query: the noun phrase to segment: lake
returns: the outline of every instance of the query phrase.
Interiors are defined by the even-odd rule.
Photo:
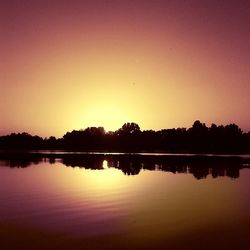
[[[211,156],[148,154],[84,154],[39,152],[41,153],[6,155],[0,157],[0,249],[171,249],[249,249],[250,243],[250,171],[249,156]]]

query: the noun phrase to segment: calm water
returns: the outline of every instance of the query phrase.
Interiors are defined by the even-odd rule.
[[[248,163],[241,164],[205,163],[188,164],[171,162],[167,164],[150,159],[137,161],[102,158],[95,156],[84,160],[80,159],[73,160],[74,156],[67,159],[54,158],[52,159],[44,158],[37,160],[18,159],[0,161],[0,231],[0,249],[54,249],[58,247],[65,249],[213,249],[249,249],[250,221],[250,171]]]

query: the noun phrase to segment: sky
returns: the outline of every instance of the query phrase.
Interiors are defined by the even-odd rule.
[[[72,0],[0,0],[0,134],[7,134],[11,132],[27,132],[45,137],[53,135],[59,137],[74,129],[83,129],[89,126],[104,126],[107,131],[119,129],[125,122],[137,122],[142,130],[181,127],[191,127],[194,121],[198,119],[210,126],[211,123],[222,124],[236,123],[245,131],[250,131],[250,1],[238,0],[233,1],[213,0],[167,0],[163,1],[153,0],[89,0],[78,1]]]

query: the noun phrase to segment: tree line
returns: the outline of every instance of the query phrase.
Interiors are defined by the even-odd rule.
[[[198,120],[193,123],[191,128],[182,128],[164,129],[156,131],[152,130],[141,130],[138,124],[134,123],[126,123],[119,129],[113,132],[106,132],[103,127],[89,127],[85,129],[71,131],[64,134],[62,138],[57,138],[53,136],[48,138],[44,138],[37,136],[33,136],[27,133],[14,133],[0,137],[0,149],[13,149],[17,150],[24,149],[36,150],[40,149],[57,150],[62,150],[101,151],[137,152],[149,151],[154,152],[187,153],[250,153],[250,132],[244,133],[237,124],[219,125],[212,124],[209,128],[203,123]]]

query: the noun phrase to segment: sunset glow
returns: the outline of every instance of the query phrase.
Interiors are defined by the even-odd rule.
[[[138,123],[142,129],[156,129],[178,127],[190,127],[195,120],[199,119],[208,124],[214,123],[221,124],[236,123],[246,131],[250,130],[250,86],[249,61],[250,42],[249,29],[250,17],[249,13],[250,7],[249,1],[174,1],[67,1],[48,1],[44,0],[28,1],[7,0],[0,3],[1,37],[0,52],[1,56],[0,67],[0,105],[1,123],[0,134],[25,131],[43,136],[55,135],[59,137],[68,131],[94,126],[104,126],[107,131],[119,129],[123,123],[133,121]]]

